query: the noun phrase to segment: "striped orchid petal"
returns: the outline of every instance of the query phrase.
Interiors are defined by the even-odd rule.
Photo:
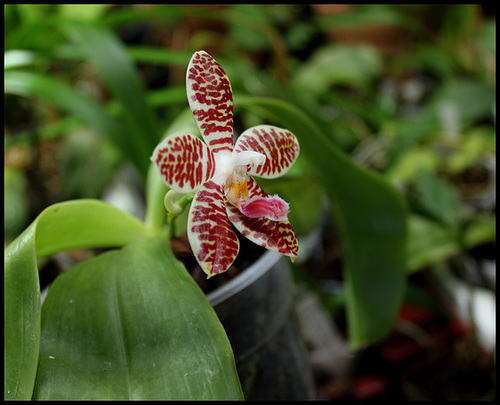
[[[162,180],[167,186],[180,193],[188,193],[193,191],[212,178],[215,172],[215,156],[209,149],[200,139],[193,135],[185,133],[176,133],[164,139],[155,149],[150,159],[158,166]]]
[[[250,168],[249,174],[265,178],[275,178],[285,174],[298,157],[300,148],[296,138],[289,130],[267,125],[260,125],[251,128],[243,132],[236,141],[235,152],[252,151],[258,152],[266,156],[264,164]]]
[[[203,51],[198,51],[193,56],[188,66],[186,81],[188,100],[191,109],[201,133],[204,137],[209,148],[215,153],[222,150],[233,151],[233,100],[231,86],[228,78],[225,72],[219,64],[207,53]]]
[[[196,192],[190,209],[187,228],[189,241],[194,254],[203,271],[210,277],[219,273],[226,271],[234,261],[239,251],[239,242],[228,218],[224,201],[222,186],[213,181],[209,181]]]
[[[287,221],[282,222],[266,218],[267,217],[252,218],[245,215],[236,207],[226,200],[227,215],[235,227],[240,233],[253,242],[269,250],[275,251],[294,259],[298,256],[299,250],[298,242],[291,224]],[[253,179],[248,180],[248,187],[249,195],[257,196],[261,198],[267,198],[267,195]]]
[[[187,69],[186,80],[188,101],[199,129],[205,142],[191,134],[177,133],[168,137],[157,146],[151,159],[158,167],[164,183],[171,188],[165,199],[166,208],[173,214],[178,214],[182,208],[174,202],[179,193],[188,193],[196,191],[189,212],[187,229],[189,241],[194,254],[203,271],[210,277],[228,270],[238,254],[239,242],[232,225],[250,240],[261,246],[294,258],[298,256],[298,243],[292,227],[288,221],[289,205],[278,196],[268,196],[257,184],[251,175],[269,178],[277,177],[285,173],[295,161],[299,153],[299,144],[294,135],[285,129],[264,125],[254,127],[244,132],[233,147],[233,103],[231,87],[227,75],[217,62],[203,50],[194,54]]]

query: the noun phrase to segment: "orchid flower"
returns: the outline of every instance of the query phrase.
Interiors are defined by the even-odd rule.
[[[188,133],[178,132],[167,137],[155,148],[151,159],[158,167],[163,181],[170,189],[165,199],[170,201],[169,194],[186,194],[195,192],[189,212],[187,230],[189,243],[200,266],[209,277],[227,270],[236,258],[239,250],[239,242],[231,224],[252,242],[295,259],[298,255],[298,243],[293,229],[288,220],[289,205],[278,196],[268,196],[252,177],[273,178],[283,175],[292,165],[299,154],[299,145],[295,136],[287,130],[272,126],[260,125],[244,131],[233,146],[233,102],[231,86],[225,71],[210,55],[203,51],[197,51],[193,56],[188,66],[186,77],[188,102],[205,144],[200,138]]]

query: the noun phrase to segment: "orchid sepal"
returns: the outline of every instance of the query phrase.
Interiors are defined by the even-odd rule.
[[[224,70],[206,51],[199,51],[194,53],[189,63],[186,76],[186,83],[188,102],[198,127],[208,146],[215,153],[222,150],[233,151],[233,100],[230,82]]]

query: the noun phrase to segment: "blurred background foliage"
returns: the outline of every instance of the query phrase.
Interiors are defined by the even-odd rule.
[[[186,107],[184,69],[193,51],[202,48],[215,55],[230,76],[235,98],[247,95],[283,98],[306,112],[339,148],[352,155],[357,162],[381,173],[404,193],[412,207],[410,255],[410,270],[416,270],[432,261],[445,259],[465,248],[494,240],[495,112],[495,20],[490,11],[478,5],[186,5],[5,5],[5,236],[10,241],[48,205],[68,199],[90,197],[119,201],[138,216],[143,215],[142,192],[149,154],[168,127]],[[301,160],[283,181],[268,184],[293,202],[292,220],[302,235],[309,233],[317,223],[322,212],[320,187],[308,174],[307,164]],[[261,122],[252,112],[237,110],[236,132]],[[295,192],[308,186],[310,193]]]
[[[337,147],[351,156],[357,163],[381,174],[402,193],[410,206],[408,260],[409,276],[432,266],[447,266],[451,260],[495,261],[496,225],[496,130],[495,94],[496,86],[496,21],[493,7],[484,5],[27,5],[8,4],[4,6],[5,85],[4,106],[4,235],[7,243],[16,237],[42,210],[53,203],[78,198],[100,198],[143,218],[145,214],[144,187],[151,152],[168,129],[192,120],[186,114],[185,69],[193,52],[202,48],[214,56],[229,75],[235,99],[235,133],[262,122],[262,117],[250,109],[238,108],[238,101],[250,95],[283,99],[306,113]],[[302,157],[282,179],[261,183],[268,193],[276,192],[292,203],[291,221],[300,237],[311,235],[324,218],[324,190]],[[329,294],[318,288],[314,272],[305,272],[297,277],[321,290],[323,304],[334,312],[342,304],[342,294]],[[495,292],[493,270],[477,265],[477,274],[465,277]],[[329,246],[305,246],[314,261],[314,255],[336,256]],[[410,284],[407,295],[421,298],[421,293]]]

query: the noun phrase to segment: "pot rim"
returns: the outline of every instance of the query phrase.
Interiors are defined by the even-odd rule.
[[[266,273],[270,269],[283,257],[280,253],[268,250],[263,254],[251,265],[235,277],[223,285],[208,293],[206,296],[211,305],[215,306],[240,292]]]

